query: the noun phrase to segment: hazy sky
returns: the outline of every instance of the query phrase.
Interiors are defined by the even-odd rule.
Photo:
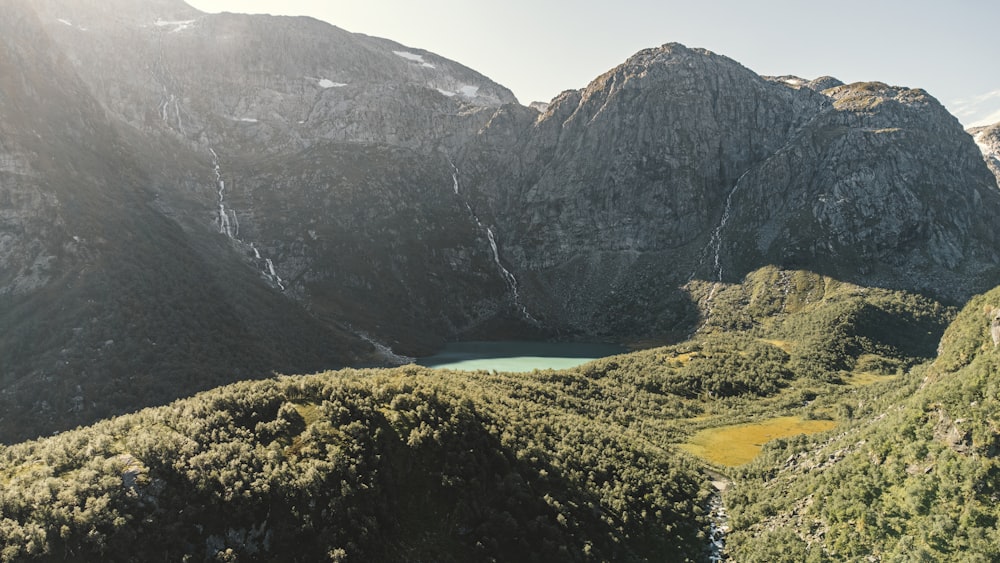
[[[547,101],[563,90],[581,88],[640,49],[677,41],[691,47],[702,47],[734,59],[760,74],[793,74],[809,79],[828,74],[846,82],[877,80],[896,85],[924,88],[948,107],[965,125],[1000,122],[1000,3],[995,0],[840,0],[828,4],[807,0],[572,0],[504,0],[489,2],[459,0],[187,0],[193,6],[207,12],[229,11],[313,16],[347,30],[391,39],[407,46],[424,49],[465,64],[513,90],[521,102]]]

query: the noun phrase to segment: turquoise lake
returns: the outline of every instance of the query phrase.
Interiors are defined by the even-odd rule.
[[[529,372],[536,369],[563,369],[573,367],[600,358],[627,352],[626,348],[617,345],[601,343],[527,342],[515,341],[504,341],[500,342],[457,342],[448,344],[435,355],[417,359],[416,363],[427,367],[457,370],[490,370],[512,372]]]

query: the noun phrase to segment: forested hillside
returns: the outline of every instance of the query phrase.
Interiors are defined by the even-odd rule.
[[[711,484],[721,472],[738,478],[726,498],[733,508],[730,548],[739,560],[771,545],[754,540],[763,519],[776,513],[781,496],[766,489],[786,448],[804,448],[808,441],[792,438],[771,446],[762,460],[738,470],[688,452],[692,436],[707,429],[766,422],[781,416],[840,425],[822,438],[831,444],[864,422],[887,408],[888,400],[911,392],[915,375],[900,374],[932,356],[952,312],[932,301],[901,292],[867,289],[805,272],[787,272],[769,268],[754,273],[741,284],[694,287],[691,294],[713,306],[702,331],[684,343],[607,358],[570,370],[515,374],[439,371],[410,366],[387,370],[349,370],[241,383],[48,438],[0,448],[0,532],[3,560],[148,560],[453,561],[705,561],[709,556]],[[967,339],[961,322],[950,328],[940,363],[958,364]],[[829,555],[846,553],[831,529],[812,551]],[[790,494],[812,474],[794,475],[782,490]],[[793,527],[777,526],[765,535],[794,539]],[[972,445],[992,435],[985,426],[972,432]],[[965,414],[948,409],[949,422]],[[865,496],[849,496],[849,502],[865,503]]]
[[[671,560],[700,560],[708,521],[700,509],[708,496],[707,483],[693,462],[624,430],[617,415],[596,408],[613,400],[607,387],[577,374],[547,374],[520,379],[482,374],[451,374],[409,367],[383,371],[353,371],[241,384],[38,442],[9,447],[0,452],[3,561],[29,558],[138,561],[197,559],[299,561],[439,561],[654,560],[668,553]]]
[[[736,486],[726,497],[735,530],[730,543],[735,561],[995,561],[1000,559],[1000,534],[998,530],[1000,490],[1000,400],[999,358],[991,328],[1000,306],[1000,288],[972,299],[943,336],[939,355],[933,363],[912,371],[891,387],[879,387],[859,392],[839,434],[819,440],[783,440],[771,443],[760,458],[735,473]]]

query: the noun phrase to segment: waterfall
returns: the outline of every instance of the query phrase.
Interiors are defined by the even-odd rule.
[[[237,214],[234,209],[230,209],[229,212],[231,216],[230,219],[231,230],[233,234],[233,238],[238,239],[239,235],[239,223]]]
[[[480,230],[486,234],[491,250],[494,262],[500,272],[502,277],[510,290],[514,304],[524,319],[536,325],[540,322],[532,316],[521,301],[519,293],[519,285],[515,276],[502,263],[496,236],[492,227],[484,225],[473,210],[470,204],[460,196],[459,170],[449,158],[449,163],[452,167],[453,189],[455,195],[459,197]]]
[[[723,212],[719,222],[713,231],[708,243],[702,251],[698,265],[688,278],[688,283],[692,282],[704,265],[706,253],[710,252],[712,256],[712,272],[714,279],[712,287],[704,301],[705,313],[706,318],[712,315],[712,302],[719,287],[723,282],[724,272],[721,259],[724,231],[732,213],[732,205],[734,196],[739,189],[744,178],[751,170],[748,169],[741,174],[728,194],[723,208]]]
[[[184,129],[183,123],[180,112],[179,103],[176,97],[172,93],[171,97],[171,101],[173,102],[177,124],[179,133],[183,136],[186,136]]]
[[[272,261],[270,258],[266,258],[265,261],[269,277],[273,279],[282,291],[284,291],[285,287],[281,278],[277,273],[274,266]]]
[[[733,197],[738,190],[744,177],[749,173],[749,169],[739,177],[727,196],[722,216],[718,225],[714,230],[709,243],[709,248],[714,247],[713,271],[717,282],[723,282],[723,268],[721,262],[721,252],[723,240],[723,232],[729,220],[731,214]]]
[[[491,227],[487,227],[486,230],[487,235],[493,255],[494,261],[508,285],[511,291],[514,304],[519,310],[523,318],[534,324],[540,324],[527,310],[526,307],[520,300],[518,284],[516,277],[506,268],[502,265],[495,236]],[[482,229],[482,224],[476,219],[477,223]]]
[[[499,252],[494,233],[490,227],[486,227],[486,231],[488,239],[492,252],[495,263],[505,279],[510,286],[517,300],[517,284],[516,279],[512,273],[504,267],[500,260]]]
[[[225,182],[222,177],[221,168],[217,154],[213,149],[209,149],[213,158],[213,166],[216,182],[218,198],[218,222],[220,234],[224,234],[231,239],[235,239],[230,220],[230,216],[225,207]]]
[[[253,242],[247,242],[239,239],[239,220],[235,209],[227,209],[225,201],[226,186],[218,156],[215,150],[210,147],[212,157],[218,198],[217,221],[219,232],[245,249],[249,248],[258,264],[262,275],[283,292],[286,288],[284,281],[278,273],[271,258],[265,258]]]

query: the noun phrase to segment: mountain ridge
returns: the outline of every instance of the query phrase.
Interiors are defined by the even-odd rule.
[[[578,91],[563,92],[542,112],[518,104],[509,90],[454,62],[386,40],[361,36],[309,19],[203,14],[179,2],[10,2],[25,17],[9,21],[5,56],[27,80],[49,85],[6,110],[9,138],[39,143],[34,131],[53,130],[32,152],[63,157],[65,173],[25,176],[43,161],[4,140],[5,199],[32,202],[9,213],[1,255],[6,261],[2,292],[10,305],[2,353],[10,396],[18,416],[55,430],[62,409],[77,423],[243,378],[423,355],[450,339],[524,337],[628,341],[684,339],[711,314],[714,292],[701,293],[699,283],[733,283],[763,265],[809,269],[850,282],[921,292],[957,303],[996,278],[995,234],[986,226],[1000,209],[1000,193],[968,134],[927,93],[875,84],[843,85],[827,76],[802,85],[761,77],[729,58],[674,43],[642,51]],[[134,372],[146,372],[161,394],[143,399],[138,388],[108,405],[106,391]],[[43,272],[62,264],[81,280],[56,308],[45,305],[57,286]],[[42,340],[31,320],[41,314],[63,329]],[[59,380],[69,381],[46,413],[38,397]],[[121,173],[102,166],[101,148],[117,146]],[[86,219],[85,230],[62,232],[59,214]],[[164,316],[149,304],[163,300],[188,313]],[[221,352],[189,341],[221,338],[229,343]],[[83,111],[99,127],[64,117],[63,111]],[[171,347],[153,348],[159,333],[170,334]],[[121,223],[100,220],[103,212],[121,214]],[[26,196],[11,191],[31,176]],[[91,182],[80,183],[80,172],[90,169]],[[33,431],[8,427],[11,436]]]
[[[202,15],[176,0],[0,0],[0,377],[0,451],[0,559],[427,560],[673,560],[824,561],[844,559],[954,560],[998,558],[996,352],[1000,299],[996,246],[998,126],[967,130],[925,91],[875,82],[843,84],[833,78],[761,77],[728,57],[674,43],[641,51],[580,90],[565,91],[543,108],[522,107],[504,87],[432,53],[346,32],[312,19]],[[513,337],[669,344],[603,359],[569,370],[517,374],[433,371],[414,366],[326,372],[331,366],[403,363],[452,339]],[[737,468],[693,448],[696,437],[714,430],[759,455]],[[768,440],[774,422],[813,423],[825,433]]]

